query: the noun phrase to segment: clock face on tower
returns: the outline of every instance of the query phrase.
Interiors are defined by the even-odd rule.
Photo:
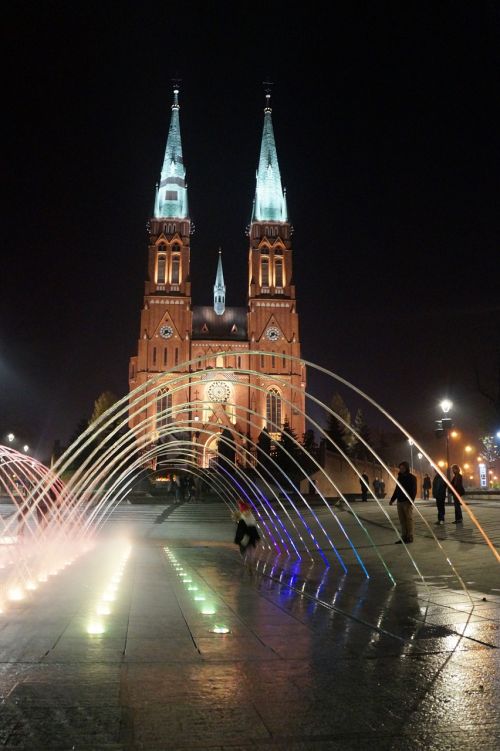
[[[230,395],[230,388],[227,382],[223,381],[213,381],[208,387],[207,391],[209,399],[213,402],[225,402],[229,399]]]
[[[275,326],[269,326],[266,331],[265,335],[268,340],[271,341],[276,341],[280,338],[280,333],[279,329]]]
[[[173,334],[173,330],[171,326],[169,325],[164,325],[159,329],[160,336],[166,339],[170,338]]]

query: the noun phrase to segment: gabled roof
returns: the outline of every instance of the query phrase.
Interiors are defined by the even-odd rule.
[[[247,330],[247,307],[226,307],[223,315],[217,315],[214,310],[213,306],[193,306],[193,321],[192,340],[223,341],[245,341],[248,339]]]

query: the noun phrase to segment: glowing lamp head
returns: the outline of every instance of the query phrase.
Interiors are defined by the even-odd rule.
[[[11,443],[15,440],[15,435],[13,433],[9,433],[7,436],[7,440]]]
[[[446,414],[452,409],[453,405],[453,403],[448,399],[444,399],[440,402],[440,406],[443,412]]]

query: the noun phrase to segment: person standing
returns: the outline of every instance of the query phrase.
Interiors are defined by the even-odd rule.
[[[365,472],[363,473],[360,478],[361,495],[361,499],[363,502],[367,502],[368,491],[369,485],[369,479]]]
[[[378,477],[375,477],[372,484],[373,484],[374,492],[377,499],[381,498],[380,497],[380,482]]]
[[[403,542],[407,544],[413,542],[414,529],[413,518],[413,503],[416,497],[417,485],[416,477],[410,471],[408,462],[404,461],[399,464],[399,471],[396,486],[388,505],[392,505],[397,500],[397,505],[398,515],[401,526],[401,539],[397,540],[395,544],[400,544]]]
[[[432,494],[436,501],[438,516],[438,520],[435,525],[443,525],[445,520],[445,509],[447,486],[444,480],[436,469],[435,471],[435,475],[432,482]]]
[[[457,498],[457,495],[461,497],[465,494],[465,491],[463,483],[463,477],[460,471],[460,467],[454,463],[451,468],[453,475],[451,480],[451,484],[455,492],[453,495],[455,516],[454,524],[463,524],[462,507],[460,502]]]
[[[422,486],[423,492],[423,499],[428,501],[430,492],[432,486],[429,474],[425,474],[423,480]]]

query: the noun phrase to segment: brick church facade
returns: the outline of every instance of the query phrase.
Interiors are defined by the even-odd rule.
[[[171,120],[160,182],[157,186],[154,213],[149,222],[148,267],[137,352],[130,360],[129,379],[130,391],[156,377],[155,397],[146,399],[140,414],[131,410],[130,427],[140,433],[144,417],[148,439],[155,442],[165,431],[182,430],[196,446],[197,463],[206,468],[217,453],[217,443],[222,430],[229,430],[239,450],[237,459],[243,464],[248,462],[263,428],[276,437],[287,422],[301,441],[305,428],[304,408],[306,368],[300,359],[299,323],[293,277],[291,231],[277,157],[269,95],[267,94],[256,189],[249,235],[248,264],[248,292],[244,307],[225,306],[225,285],[220,252],[215,278],[213,307],[192,305],[190,276],[191,250],[191,227],[180,131],[178,89],[174,88]]]

